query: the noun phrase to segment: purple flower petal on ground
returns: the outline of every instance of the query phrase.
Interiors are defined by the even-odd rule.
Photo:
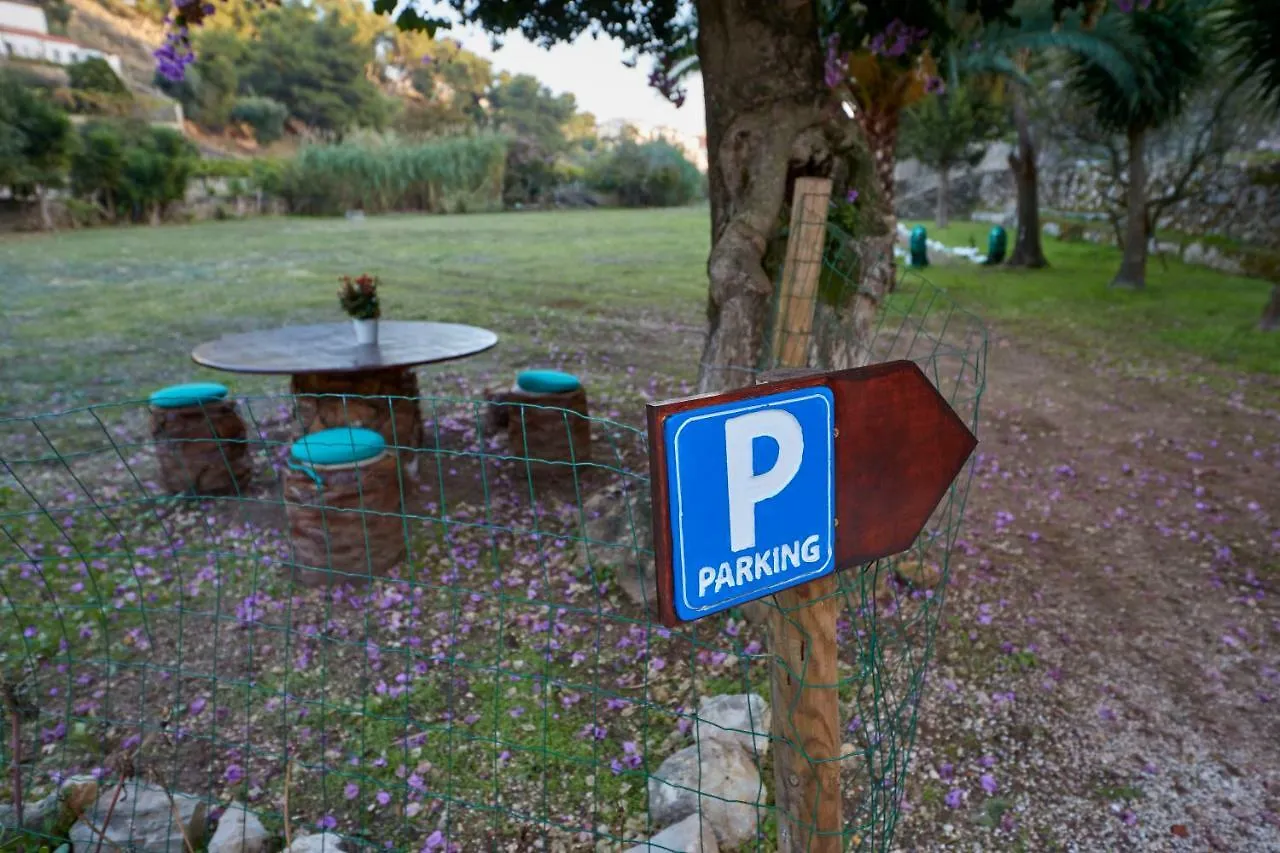
[[[994,777],[990,774],[983,774],[980,778],[980,783],[985,792],[989,795],[994,795],[998,789],[998,785]]]
[[[964,792],[959,789],[952,789],[944,798],[945,804],[950,808],[954,809],[959,808],[963,801],[964,797]]]
[[[228,783],[235,784],[241,781],[244,777],[243,769],[237,764],[232,764],[227,766],[224,772],[224,778]]]
[[[391,796],[386,790],[380,790],[375,795],[375,801],[380,806],[387,806],[391,801]]]
[[[359,786],[353,782],[348,782],[344,788],[344,797],[348,800],[354,800],[359,794]]]

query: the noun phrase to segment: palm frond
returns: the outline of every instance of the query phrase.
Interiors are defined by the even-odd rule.
[[[1239,81],[1251,81],[1257,84],[1261,93],[1274,108],[1280,108],[1280,4],[1274,0],[1229,0],[1219,20],[1220,31],[1229,45],[1229,60],[1238,67]]]

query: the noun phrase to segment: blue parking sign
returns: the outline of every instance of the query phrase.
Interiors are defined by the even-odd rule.
[[[829,387],[817,386],[682,411],[665,418],[663,424],[672,544],[673,596],[676,615],[683,621],[693,620],[829,574],[834,570],[835,467],[834,452],[834,397]]]

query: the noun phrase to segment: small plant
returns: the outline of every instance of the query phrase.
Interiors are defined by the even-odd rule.
[[[380,318],[380,306],[377,292],[378,282],[377,277],[364,274],[356,278],[341,276],[342,287],[338,291],[340,302],[343,309],[351,318],[359,320],[372,320]]]

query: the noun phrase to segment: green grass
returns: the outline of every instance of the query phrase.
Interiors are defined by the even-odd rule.
[[[607,378],[634,363],[688,375],[696,368],[709,234],[705,207],[652,211],[565,212],[553,214],[373,217],[359,222],[328,219],[264,219],[157,228],[124,228],[0,238],[5,304],[0,327],[0,360],[5,364],[6,381],[0,389],[0,412],[56,409],[79,403],[139,399],[157,385],[180,380],[229,380],[227,375],[199,369],[188,360],[192,347],[222,334],[287,324],[341,320],[336,294],[339,275],[369,272],[382,277],[384,317],[472,323],[496,330],[502,339],[495,353],[463,363],[466,369],[484,370],[557,352],[576,367]],[[237,392],[283,391],[283,378],[230,377]],[[669,346],[672,324],[694,336],[688,351]],[[639,361],[631,350],[638,342],[650,344]]]
[[[0,238],[0,269],[4,270],[5,308],[0,325],[0,359],[6,366],[0,413],[58,409],[82,403],[139,399],[157,385],[187,379],[222,379],[244,394],[285,390],[283,377],[232,377],[195,367],[188,358],[194,345],[232,331],[340,319],[335,293],[339,274],[377,273],[384,282],[384,316],[474,323],[499,332],[499,349],[449,368],[476,377],[549,357],[607,386],[629,365],[651,374],[690,378],[696,369],[705,300],[705,264],[709,232],[705,207],[667,210],[373,217],[360,222],[326,219],[262,219],[158,228],[137,227]],[[1004,330],[1058,342],[1078,351],[1166,361],[1189,355],[1250,372],[1280,372],[1280,336],[1257,333],[1255,326],[1270,284],[1153,258],[1147,292],[1120,292],[1106,287],[1120,260],[1115,248],[1047,239],[1045,247],[1053,267],[1043,272],[981,267],[963,262],[934,264],[925,276]],[[950,244],[985,246],[989,224],[960,222],[930,235]]]
[[[1036,271],[975,265],[963,260],[932,265],[924,275],[986,318],[1012,331],[1049,338],[1076,350],[1155,360],[1175,360],[1189,355],[1252,373],[1280,373],[1280,334],[1258,333],[1256,326],[1272,284],[1160,258],[1150,259],[1147,290],[1136,293],[1108,288],[1121,256],[1117,248],[1086,243],[1066,243],[1046,236],[1044,246],[1051,267]],[[973,244],[985,249],[988,223],[957,222],[940,231],[926,222],[931,237],[954,247]]]

